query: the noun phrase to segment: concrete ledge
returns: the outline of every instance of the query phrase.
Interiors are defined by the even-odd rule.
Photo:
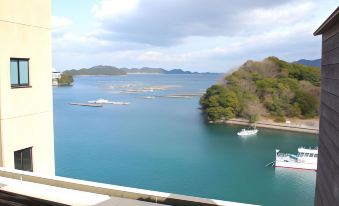
[[[283,125],[278,123],[276,124],[271,124],[267,123],[257,122],[255,127],[273,129],[278,130],[282,130],[287,131],[304,133],[317,134],[319,133],[319,129],[316,129],[304,127],[298,127],[290,125]],[[220,123],[232,124],[237,125],[252,125],[246,120],[233,119],[229,120],[226,120]]]
[[[0,176],[20,180],[47,185],[69,189],[99,194],[106,195],[113,197],[123,198],[135,200],[139,200],[147,202],[158,203],[167,205],[178,206],[234,206],[249,205],[247,204],[237,203],[225,201],[187,196],[168,193],[147,190],[125,187],[81,180],[74,179],[55,176],[48,176],[22,171],[4,168],[0,167]]]

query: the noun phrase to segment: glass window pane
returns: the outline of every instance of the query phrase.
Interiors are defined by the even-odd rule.
[[[20,60],[19,63],[20,84],[27,84],[29,83],[28,68],[28,61],[26,60]]]
[[[23,166],[23,170],[27,171],[31,171],[32,169],[32,164],[31,151],[31,147],[30,149],[26,149],[22,151],[22,158]]]
[[[11,84],[13,85],[17,85],[19,83],[18,80],[18,67],[17,60],[11,60],[10,63],[10,70]]]
[[[18,152],[14,152],[15,165],[15,169],[22,170],[22,164],[21,160],[22,160],[21,156],[21,152],[17,151]]]

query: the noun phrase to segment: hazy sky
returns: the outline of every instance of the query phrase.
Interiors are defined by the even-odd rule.
[[[241,64],[248,59],[260,60],[268,56],[276,56],[288,61],[294,61],[302,58],[309,59],[315,59],[320,57],[321,47],[320,37],[314,37],[313,33],[320,25],[338,6],[338,0],[176,0],[53,0],[53,66],[58,70],[88,67],[99,65],[112,65],[120,67],[160,67],[169,69],[178,68],[195,71],[225,72]]]

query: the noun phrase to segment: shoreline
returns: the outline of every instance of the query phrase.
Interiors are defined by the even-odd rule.
[[[296,132],[312,134],[319,134],[319,128],[314,127],[296,126],[291,124],[281,123],[271,123],[259,121],[255,123],[256,125],[256,127],[263,128],[278,130],[288,131],[292,132]],[[229,120],[225,120],[213,122],[209,122],[211,123],[228,124],[239,125],[243,125],[250,126],[253,124],[248,122],[250,121],[243,119],[231,119]]]

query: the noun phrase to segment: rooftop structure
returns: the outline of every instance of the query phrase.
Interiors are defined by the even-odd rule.
[[[317,30],[313,35],[322,35],[322,55],[321,78],[321,110],[320,115],[319,152],[316,191],[315,205],[319,206],[326,205],[339,205],[339,158],[338,160],[339,154],[339,6],[322,25]]]
[[[57,86],[58,85],[58,81],[61,77],[61,72],[52,72],[52,84],[53,86]]]

